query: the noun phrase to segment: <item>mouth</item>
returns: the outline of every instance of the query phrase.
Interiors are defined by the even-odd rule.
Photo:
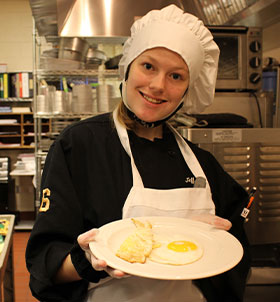
[[[144,99],[153,104],[160,104],[166,102],[166,100],[153,98],[148,96],[141,92],[140,93]]]

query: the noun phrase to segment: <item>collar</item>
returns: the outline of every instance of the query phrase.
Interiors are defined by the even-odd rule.
[[[144,121],[139,118],[127,107],[125,103],[124,102],[127,111],[128,117],[129,115],[130,119],[134,120],[143,126],[147,128],[153,128],[158,126],[162,124],[168,120],[174,115],[176,114],[178,110],[182,108],[183,104],[182,102],[179,106],[178,106],[174,112],[173,112],[167,117],[161,120],[153,122],[148,122]]]

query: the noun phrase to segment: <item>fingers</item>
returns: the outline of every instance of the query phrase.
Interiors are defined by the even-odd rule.
[[[119,279],[122,278],[130,276],[126,274],[122,271],[108,267],[107,267],[106,271],[111,277]]]
[[[84,233],[78,236],[77,241],[81,248],[85,251],[85,255],[88,260],[91,264],[95,271],[101,271],[103,270],[107,272],[111,277],[116,278],[121,278],[130,276],[119,270],[114,269],[110,267],[108,267],[106,261],[105,261],[101,259],[97,259],[92,253],[89,248],[89,244],[90,242],[95,240],[98,233],[98,229],[91,229],[91,230]]]
[[[100,271],[106,269],[107,265],[107,264],[104,260],[98,259],[92,254],[91,255],[91,261],[90,261],[92,265],[92,266],[96,271]]]
[[[100,271],[103,270],[107,272],[111,277],[116,278],[122,278],[128,276],[123,272],[119,270],[108,267],[106,261],[99,259],[97,259],[92,253],[91,255],[91,263],[93,267],[96,271]]]
[[[98,229],[92,229],[78,236],[77,240],[79,245],[80,245],[82,249],[88,249],[89,247],[89,242],[94,241],[98,233]]]
[[[213,225],[217,228],[222,229],[228,231],[232,227],[232,223],[228,220],[220,217],[219,216],[215,216],[213,223]]]
[[[191,219],[199,221],[212,225],[217,228],[220,229],[228,231],[232,226],[232,223],[228,220],[212,214],[202,214],[200,215],[191,217]]]

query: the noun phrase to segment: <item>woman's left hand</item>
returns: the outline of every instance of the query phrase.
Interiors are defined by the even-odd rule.
[[[228,220],[220,217],[213,214],[200,214],[202,215],[192,216],[191,219],[199,221],[210,224],[219,229],[222,229],[227,231],[232,227],[232,223]]]

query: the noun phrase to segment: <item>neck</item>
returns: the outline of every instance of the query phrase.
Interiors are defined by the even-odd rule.
[[[136,127],[134,131],[135,132],[137,136],[145,138],[151,141],[154,141],[155,138],[162,138],[163,136],[162,124],[156,127],[152,128],[147,128],[141,125],[136,123]]]

